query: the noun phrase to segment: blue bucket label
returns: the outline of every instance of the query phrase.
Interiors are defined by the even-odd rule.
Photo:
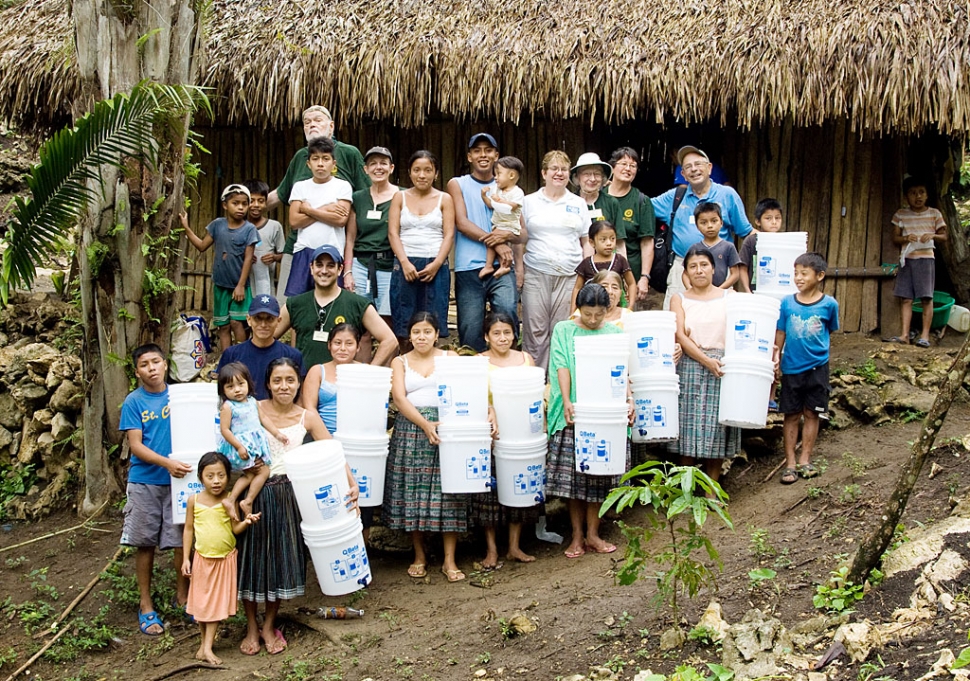
[[[543,489],[545,472],[543,464],[534,464],[528,466],[526,470],[517,473],[513,475],[513,489],[515,495],[529,495],[533,496]]]
[[[533,434],[541,433],[543,429],[543,424],[542,401],[539,400],[529,405],[529,414],[530,432]]]
[[[451,408],[452,404],[452,396],[450,387],[445,384],[440,384],[438,387],[438,397],[439,407],[446,409]]]
[[[198,493],[204,492],[204,485],[199,481],[192,481],[187,484],[187,490],[180,491],[176,500],[179,510],[184,514],[186,510],[188,498]]]
[[[490,477],[490,461],[491,457],[489,448],[482,448],[477,455],[472,455],[466,459],[466,479],[473,480],[486,479]]]
[[[581,431],[581,436],[577,443],[580,459],[584,461],[592,461],[602,464],[609,463],[611,459],[611,443],[607,440],[598,438],[594,432],[586,431]]]
[[[327,520],[337,516],[340,511],[340,500],[337,498],[338,492],[333,485],[326,485],[317,489],[314,494],[319,512],[322,519]]]
[[[368,567],[369,563],[364,545],[355,543],[342,549],[341,553],[341,557],[331,562],[331,576],[335,582],[344,582],[355,578],[368,571]]]

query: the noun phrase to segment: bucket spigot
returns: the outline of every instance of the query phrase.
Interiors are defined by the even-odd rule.
[[[485,486],[489,489],[495,489],[497,484],[496,477],[492,476],[485,482]]]
[[[364,587],[367,587],[370,582],[369,578],[368,580],[369,575],[365,575],[357,580],[358,584]]]
[[[586,462],[585,460],[580,462],[580,468],[581,472],[585,472],[589,470],[589,466]]]
[[[540,491],[536,494],[535,498],[535,502],[538,503],[544,503],[545,499],[544,493]]]

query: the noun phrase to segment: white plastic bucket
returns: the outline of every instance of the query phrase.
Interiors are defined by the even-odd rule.
[[[756,285],[759,292],[772,294],[787,293],[794,293],[796,289],[794,283],[794,259],[807,251],[807,232],[762,232],[758,234],[756,245],[757,252],[756,265]]]
[[[947,323],[950,327],[961,333],[965,333],[970,331],[970,311],[965,307],[957,305],[953,305]]]
[[[392,372],[390,368],[363,364],[344,364],[336,367],[337,383],[337,431],[354,435],[368,435],[378,432],[387,432],[388,397],[390,393]]]
[[[627,419],[627,406],[625,402],[618,407],[586,406],[576,403],[575,408],[575,454],[576,470],[591,475],[615,476],[624,473],[626,468]]]
[[[478,422],[486,421],[488,414],[488,358],[480,356],[435,356],[435,376],[437,380],[439,405],[438,418],[441,423],[461,421]]]
[[[624,319],[624,329],[629,338],[629,371],[630,377],[660,373],[674,374],[676,370],[673,358],[676,328],[676,314],[668,311],[644,311],[628,314]]]
[[[592,405],[625,405],[627,398],[627,369],[629,362],[629,338],[627,334],[607,334],[591,336],[580,336],[575,338],[576,372],[576,403]]]
[[[169,385],[169,419],[173,452],[206,452],[216,450],[218,421],[220,405],[216,383],[184,383]]]
[[[545,429],[543,403],[545,371],[537,367],[509,367],[493,370],[489,375],[493,406],[495,410],[500,437],[508,441],[532,440],[543,434]]]
[[[761,293],[735,293],[725,298],[726,328],[724,358],[740,356],[772,360],[775,335],[780,312],[780,303],[778,299]]]
[[[330,439],[305,444],[285,454],[286,471],[293,488],[303,521],[310,525],[332,524],[345,521],[348,516],[357,517],[356,511],[346,508],[346,497],[351,487],[346,474],[346,462],[341,441]]]
[[[488,421],[454,424],[440,423],[437,430],[440,439],[439,454],[442,492],[454,494],[479,493],[487,491],[491,484],[491,430]]]
[[[331,597],[344,595],[360,590],[368,585],[372,579],[370,566],[362,533],[363,527],[361,521],[356,516],[348,522],[323,526],[313,525],[303,522],[301,528],[305,544],[308,548],[322,593]]]
[[[171,477],[171,492],[173,524],[177,525],[185,523],[187,502],[188,498],[203,491],[204,487],[198,476],[197,466],[199,461],[206,452],[180,452],[171,454],[168,458],[190,465],[193,469],[181,478]]]
[[[342,443],[346,461],[359,487],[358,506],[363,507],[373,507],[382,505],[389,443],[389,437],[385,434],[367,436],[353,435],[340,431],[333,436]]]
[[[719,421],[721,425],[743,428],[764,428],[766,424],[769,398],[774,380],[774,367],[772,361],[738,356],[731,358],[725,357],[723,361],[723,375],[721,379],[719,402]]]
[[[632,389],[635,413],[635,420],[632,430],[632,441],[638,443],[671,441],[679,438],[679,378],[677,374],[669,375],[661,374],[632,379]]]
[[[530,441],[508,442],[501,438],[495,441],[494,448],[497,490],[499,503],[508,507],[530,507],[545,500],[544,489],[546,478],[546,459],[548,444],[547,437],[543,436]]]

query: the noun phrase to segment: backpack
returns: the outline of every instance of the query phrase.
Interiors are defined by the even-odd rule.
[[[197,376],[205,365],[207,352],[211,352],[211,348],[207,323],[203,318],[195,316],[189,317],[182,313],[173,326],[171,341],[171,361],[169,367],[169,376],[173,382],[189,382]]]
[[[675,253],[672,247],[672,228],[674,217],[686,194],[687,185],[679,185],[676,190],[669,219],[665,220],[660,218],[656,219],[654,242],[654,260],[649,274],[650,280],[650,287],[661,293],[665,293],[667,289],[667,279],[675,257]],[[641,199],[645,198],[641,193]]]

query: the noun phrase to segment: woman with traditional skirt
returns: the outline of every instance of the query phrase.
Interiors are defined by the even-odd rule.
[[[565,551],[566,558],[578,558],[588,551],[596,553],[613,553],[617,547],[599,536],[600,519],[598,512],[601,504],[618,481],[618,476],[594,476],[576,471],[574,419],[576,363],[574,337],[621,333],[619,328],[605,319],[610,302],[609,295],[600,284],[589,283],[577,295],[579,317],[557,323],[553,331],[550,350],[549,373],[550,394],[547,415],[547,427],[550,438],[547,460],[547,495],[568,499],[573,538]],[[633,414],[632,402],[629,402],[629,416]]]
[[[262,640],[271,655],[285,651],[287,643],[281,631],[274,626],[281,602],[303,596],[305,592],[306,558],[300,526],[301,517],[292,486],[286,474],[286,453],[302,445],[308,432],[313,440],[330,439],[330,434],[317,413],[299,406],[300,368],[291,358],[283,357],[272,361],[267,368],[266,386],[271,398],[260,403],[261,411],[288,439],[288,445],[269,435],[272,458],[270,478],[255,500],[253,512],[261,514],[260,521],[241,536],[239,543],[239,596],[243,603],[247,619],[247,633],[240,645],[240,651],[248,656],[258,654]],[[359,492],[351,477],[350,502],[355,506]],[[257,622],[257,608],[260,603],[266,603],[262,627]]]
[[[672,297],[670,308],[677,316],[676,338],[683,348],[684,356],[677,369],[680,379],[679,412],[680,431],[678,440],[668,444],[668,451],[679,454],[683,465],[693,465],[696,459],[703,459],[705,471],[714,481],[719,478],[723,459],[735,456],[740,450],[740,429],[719,425],[718,410],[726,328],[725,298],[732,293],[713,286],[714,256],[702,243],[689,248],[684,261],[684,266],[691,288]]]
[[[471,495],[469,512],[472,520],[484,529],[487,547],[486,557],[481,561],[484,570],[498,569],[503,564],[499,561],[496,539],[496,528],[508,524],[509,528],[507,558],[521,562],[533,562],[535,557],[524,552],[520,547],[521,532],[523,523],[535,523],[538,517],[538,506],[523,508],[512,508],[503,506],[499,503],[497,489],[493,487],[489,492]],[[485,339],[489,348],[481,355],[489,358],[489,372],[501,367],[534,366],[534,361],[528,353],[513,349],[515,338],[514,319],[504,311],[496,310],[487,315],[484,322]],[[494,411],[490,405],[489,412],[494,424]],[[490,387],[489,401],[491,405],[492,396]],[[496,470],[493,457],[492,470]],[[496,437],[502,437],[500,431]]]
[[[423,541],[425,532],[443,533],[444,555],[441,571],[451,583],[465,579],[465,575],[457,566],[455,558],[458,534],[467,530],[467,502],[463,495],[442,493],[437,431],[438,401],[434,357],[457,354],[437,348],[439,321],[432,312],[415,312],[406,328],[413,350],[392,360],[392,398],[399,411],[390,442],[385,485],[384,504],[385,525],[389,528],[411,533],[415,559],[408,569],[408,575],[414,578],[426,577],[427,558]]]

